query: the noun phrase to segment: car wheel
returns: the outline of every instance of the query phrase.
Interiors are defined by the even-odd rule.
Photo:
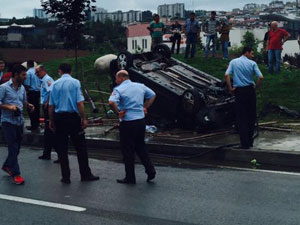
[[[192,115],[197,113],[201,108],[205,106],[205,104],[204,95],[195,89],[190,88],[185,91],[182,96],[181,105],[183,112],[189,115]]]
[[[165,58],[170,58],[171,56],[171,51],[169,47],[167,45],[163,44],[159,44],[155,46],[154,45],[153,52],[154,54],[158,54]]]
[[[121,70],[126,70],[132,66],[133,62],[133,57],[131,53],[127,52],[123,52],[119,53],[119,54],[117,58],[118,69]]]

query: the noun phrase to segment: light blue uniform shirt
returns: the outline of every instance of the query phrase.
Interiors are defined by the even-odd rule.
[[[195,20],[193,22],[189,19],[187,19],[184,25],[184,27],[186,31],[186,33],[190,35],[193,34],[198,34],[198,32],[200,28],[199,22]]]
[[[233,75],[233,87],[242,87],[252,85],[254,85],[253,77],[254,73],[257,77],[261,77],[262,75],[261,71],[259,70],[258,65],[254,61],[249,59],[243,55],[243,56],[240,57],[231,61],[228,68],[227,69],[225,74],[232,75]]]
[[[23,106],[27,101],[26,93],[25,89],[23,85],[19,86],[17,90],[13,88],[13,83],[11,79],[9,81],[1,85],[0,86],[0,105],[5,104],[13,105],[17,106],[20,110],[21,111],[21,115],[17,117],[16,117],[12,111],[5,109],[1,109],[2,113],[1,118],[1,122],[6,122],[10,123],[14,125],[18,125],[19,126],[24,124],[23,110]]]
[[[41,103],[44,104],[48,102],[49,101],[50,87],[53,83],[54,81],[47,73],[41,80]]]
[[[122,111],[125,110],[126,112],[125,117],[121,120],[128,121],[142,119],[145,117],[144,112],[144,100],[147,99],[151,99],[155,94],[151,89],[147,87],[143,84],[132,82],[129,80],[124,80],[119,86],[115,87],[109,99],[109,101],[115,102],[121,112]]]
[[[27,86],[29,86],[29,90],[32,91],[40,91],[41,85],[41,81],[37,75],[36,76],[35,68],[33,67],[27,70],[27,77],[24,83]]]
[[[62,113],[66,112],[71,113],[75,112],[78,113],[78,110],[77,103],[84,101],[84,98],[81,89],[81,85],[79,80],[73,78],[68,74],[64,74],[57,80],[51,85],[50,92],[50,100],[49,104],[55,107],[55,112],[58,113]]]

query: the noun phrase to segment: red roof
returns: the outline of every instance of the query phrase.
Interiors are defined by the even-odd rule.
[[[128,30],[127,37],[135,37],[148,36],[150,35],[150,31],[146,28],[149,26],[149,23],[145,24],[132,24],[128,25]]]

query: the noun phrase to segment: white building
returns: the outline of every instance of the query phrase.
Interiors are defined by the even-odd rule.
[[[274,0],[276,1],[272,1],[269,5],[270,8],[275,9],[283,9],[285,5],[284,5],[283,1],[282,1]]]
[[[169,4],[159,5],[158,8],[158,15],[161,17],[165,17],[165,16],[173,18],[176,17],[184,18],[184,11],[185,13],[184,3],[178,3],[174,4]]]
[[[259,5],[254,3],[249,3],[244,5],[243,10],[246,10],[251,11],[259,9]]]
[[[94,16],[94,20],[95,22],[100,21],[98,22],[103,22],[107,19],[109,19],[113,21],[118,21],[124,23],[142,22],[142,13],[141,11],[137,11],[131,10],[127,12],[118,11],[114,12],[108,12],[105,10],[106,11],[95,12]]]
[[[142,24],[130,24],[128,25],[127,42],[127,50],[132,53],[141,52],[147,52],[151,51],[151,37],[148,29],[146,28],[150,25],[148,23],[146,24],[140,23]]]
[[[35,8],[33,10],[33,17],[35,18],[44,19],[48,19],[48,17],[44,10],[43,9],[39,9]]]
[[[105,13],[109,12],[103,8],[99,8],[97,7],[95,11],[91,11],[91,18],[93,21],[97,21],[94,19],[96,18],[96,14]]]
[[[13,24],[5,26],[0,26],[0,39],[9,42],[21,42],[23,39],[24,34],[33,34],[35,29],[35,26],[31,24],[27,25],[20,25],[13,23]]]

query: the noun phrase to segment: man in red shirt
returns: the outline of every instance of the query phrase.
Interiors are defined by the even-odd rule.
[[[274,20],[271,24],[271,28],[269,32],[269,37],[266,47],[267,45],[268,55],[268,61],[269,73],[273,74],[274,60],[275,62],[275,73],[280,73],[281,54],[282,50],[282,45],[287,41],[290,36],[290,35],[286,30],[279,28],[278,27],[278,22]]]

